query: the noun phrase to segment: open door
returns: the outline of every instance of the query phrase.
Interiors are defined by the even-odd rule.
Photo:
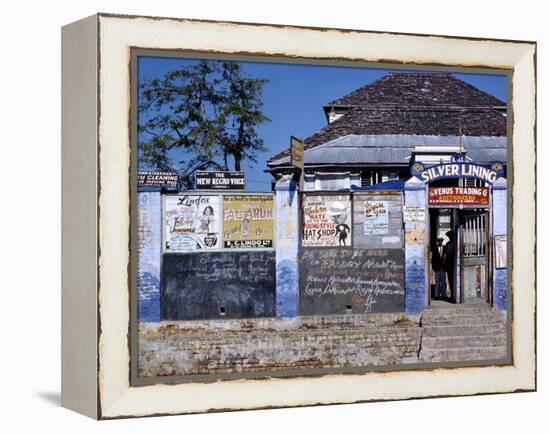
[[[463,303],[489,303],[488,254],[488,212],[485,210],[473,210],[471,211],[460,211],[460,231],[461,277],[461,291]]]

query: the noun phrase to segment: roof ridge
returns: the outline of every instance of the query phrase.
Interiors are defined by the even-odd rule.
[[[397,103],[406,104],[411,98],[426,99],[432,97],[433,105],[440,105],[437,100],[447,100],[462,101],[462,105],[469,106],[471,102],[481,106],[502,106],[507,105],[498,98],[486,92],[447,72],[434,72],[430,73],[390,71],[384,75],[356,89],[341,97],[324,104],[325,111],[331,107],[360,105],[370,103],[377,103],[381,99],[385,101],[393,100]],[[415,78],[434,79],[426,81],[420,86],[414,86],[414,82],[408,82],[402,78]]]

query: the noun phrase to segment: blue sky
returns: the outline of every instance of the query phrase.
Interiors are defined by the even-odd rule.
[[[241,62],[244,73],[250,76],[270,80],[264,87],[263,100],[263,111],[272,121],[258,127],[258,133],[270,151],[259,155],[258,163],[251,167],[247,161],[242,167],[246,174],[246,190],[263,191],[271,189],[271,175],[264,173],[267,159],[288,147],[290,134],[300,138],[308,137],[327,123],[321,106],[375,80],[394,70],[388,69],[287,64],[260,62]],[[167,72],[197,61],[192,59],[163,57],[142,56],[138,57],[138,84],[150,78],[160,78]],[[506,102],[506,75],[472,74],[457,73],[453,75]]]

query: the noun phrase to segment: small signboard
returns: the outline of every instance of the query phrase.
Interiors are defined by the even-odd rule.
[[[489,206],[489,189],[486,187],[430,187],[428,193],[428,205],[449,206],[454,206],[458,205],[469,206]]]
[[[301,140],[291,135],[290,142],[290,161],[292,166],[299,169],[303,170],[304,166],[304,142]]]
[[[421,207],[405,206],[403,210],[403,219],[404,223],[419,222],[425,222],[425,209]]]
[[[174,172],[156,171],[139,171],[137,174],[137,183],[138,187],[150,187],[163,188],[167,190],[177,191],[178,189],[179,179],[178,174]]]
[[[244,190],[245,186],[245,177],[244,172],[238,171],[195,171],[195,188],[199,190]]]
[[[494,235],[495,251],[495,268],[502,269],[507,267],[507,235]]]

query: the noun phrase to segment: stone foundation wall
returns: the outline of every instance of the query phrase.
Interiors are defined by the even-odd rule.
[[[148,323],[140,323],[139,328],[140,343],[138,368],[140,377],[222,373],[239,373],[284,370],[392,365],[417,361],[420,349],[421,331],[418,317],[408,317],[403,314],[375,314],[369,315],[313,316],[287,320],[274,318],[247,320],[224,320]]]

